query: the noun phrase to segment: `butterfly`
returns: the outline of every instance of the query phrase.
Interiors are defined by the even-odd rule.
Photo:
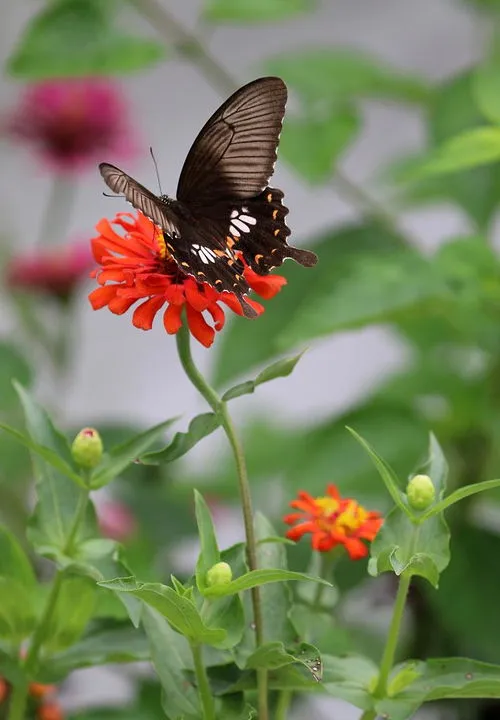
[[[287,97],[287,87],[279,77],[263,77],[247,84],[230,96],[209,119],[196,138],[186,158],[178,183],[176,199],[163,195],[157,196],[119,168],[107,163],[100,163],[99,169],[105,182],[113,192],[124,195],[126,200],[158,226],[163,233],[168,251],[180,270],[220,291],[227,291],[236,294],[246,317],[256,317],[255,311],[245,300],[249,287],[243,275],[244,267],[241,256],[252,270],[264,276],[289,257],[307,268],[315,265],[317,258],[313,252],[292,247],[286,243],[290,230],[284,221],[289,209],[283,205],[283,191],[267,186],[274,170]]]

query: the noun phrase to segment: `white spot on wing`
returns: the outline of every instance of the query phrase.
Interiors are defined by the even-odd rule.
[[[249,233],[250,231],[249,227],[243,222],[238,218],[236,218],[231,222],[233,222],[233,226],[234,225],[243,232],[245,233]]]
[[[240,215],[239,218],[240,220],[248,225],[256,225],[257,221],[254,217],[247,215]]]
[[[230,231],[233,236],[238,238],[241,236],[239,231],[235,228],[233,224],[231,224],[230,227]]]

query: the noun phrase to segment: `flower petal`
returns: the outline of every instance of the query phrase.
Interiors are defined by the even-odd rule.
[[[190,304],[186,304],[186,311],[188,324],[190,331],[197,340],[208,349],[213,343],[215,335],[215,330],[208,325],[202,314],[193,308]]]
[[[159,297],[153,297],[140,304],[135,310],[133,314],[133,325],[138,328],[144,330],[151,330],[156,315],[165,302],[165,298],[161,296]]]

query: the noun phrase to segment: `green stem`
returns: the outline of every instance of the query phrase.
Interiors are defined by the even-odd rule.
[[[236,465],[246,539],[246,544],[248,563],[250,570],[257,570],[257,545],[253,522],[253,512],[248,475],[242,446],[237,435],[228,410],[227,404],[221,400],[216,391],[212,388],[201,374],[195,365],[192,357],[190,345],[190,336],[188,328],[183,324],[176,336],[178,352],[181,363],[188,377],[213,410],[218,414],[232,450]],[[267,671],[260,668],[257,673],[259,720],[268,720],[268,694]],[[251,590],[251,594],[254,618],[256,645],[260,646],[264,641],[262,607],[261,606],[260,591],[257,586]]]
[[[366,710],[361,717],[360,720],[376,720],[377,715],[376,711],[372,710]]]
[[[400,630],[408,592],[411,580],[411,575],[407,574],[402,574],[399,580],[399,584],[394,606],[393,614],[390,625],[389,631],[380,666],[380,672],[377,685],[373,696],[382,698],[386,696],[388,679],[393,666]]]
[[[197,681],[198,692],[203,713],[202,716],[203,720],[216,720],[214,701],[203,660],[202,653],[202,645],[192,642],[190,645],[194,663],[194,667]]]
[[[76,197],[76,182],[63,174],[56,174],[53,181],[40,225],[37,241],[37,247],[42,248],[56,245],[64,240],[68,229],[69,221]]]
[[[9,705],[8,720],[25,720],[26,714],[26,709],[28,697],[28,682],[23,682],[13,687]]]
[[[287,690],[281,690],[278,697],[275,714],[275,720],[287,720],[288,716],[288,712],[290,707],[293,695],[291,691]]]

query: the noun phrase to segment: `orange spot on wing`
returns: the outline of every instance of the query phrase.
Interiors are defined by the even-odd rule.
[[[278,209],[275,209],[272,214],[273,221],[274,220],[276,220],[278,213],[279,212]]]

